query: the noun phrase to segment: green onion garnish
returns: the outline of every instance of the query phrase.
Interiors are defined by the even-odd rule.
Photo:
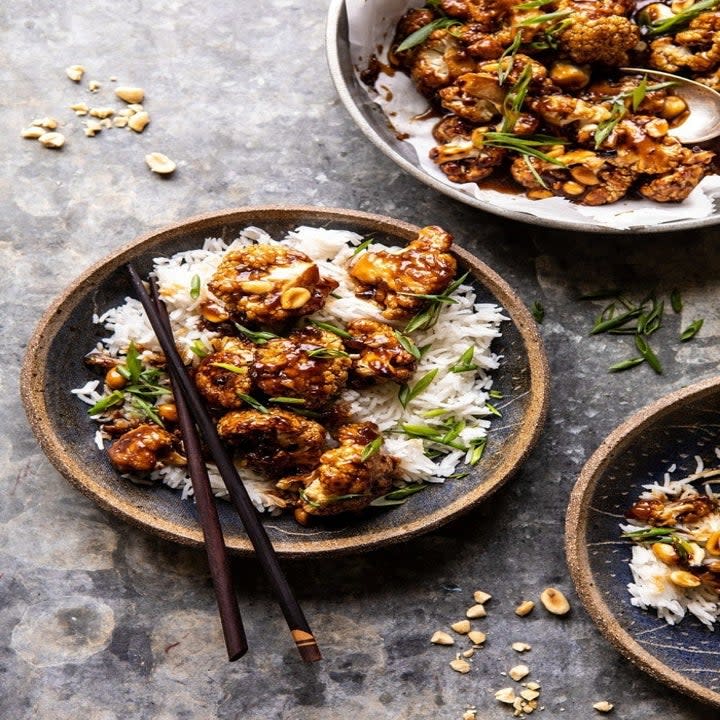
[[[196,299],[199,297],[201,288],[201,280],[200,275],[196,274],[191,277],[190,296],[192,299]]]

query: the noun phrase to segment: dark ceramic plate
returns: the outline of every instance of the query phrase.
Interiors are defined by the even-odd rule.
[[[92,315],[119,304],[132,292],[123,265],[131,260],[143,275],[151,271],[153,258],[200,246],[207,236],[235,238],[240,230],[250,225],[260,226],[276,238],[302,224],[350,230],[395,244],[405,244],[415,236],[419,228],[392,219],[354,211],[305,207],[259,207],[233,210],[195,217],[170,227],[148,233],[86,271],[45,313],[29,345],[22,370],[21,387],[24,404],[34,432],[51,461],[67,479],[101,506],[124,519],[174,541],[198,546],[202,541],[193,503],[181,500],[180,493],[164,487],[141,488],[121,478],[93,443],[94,430],[87,416],[87,407],[70,394],[70,389],[84,384],[90,377],[82,357],[106,331],[92,324]],[[463,513],[501,486],[519,465],[537,439],[544,418],[548,391],[547,363],[533,319],[518,297],[497,274],[464,250],[456,248],[460,265],[472,270],[480,301],[502,305],[509,319],[492,349],[503,358],[501,369],[495,372],[495,385],[507,399],[503,417],[493,423],[485,456],[468,477],[444,483],[412,497],[405,505],[386,510],[376,509],[333,528],[300,528],[290,516],[267,518],[267,530],[278,552],[286,556],[313,555],[359,551],[405,539],[434,528]],[[231,506],[223,501],[219,505],[228,547],[243,555],[253,551]]]
[[[720,706],[720,644],[717,636],[689,614],[677,626],[669,626],[653,613],[632,606],[626,586],[632,579],[629,567],[631,547],[629,542],[621,539],[619,525],[625,512],[642,491],[641,485],[661,478],[671,464],[677,463],[676,479],[695,471],[697,454],[709,468],[719,464],[714,448],[720,446],[720,377],[715,377],[675,392],[639,412],[618,428],[607,438],[586,464],[571,495],[566,525],[566,551],[571,572],[577,591],[587,610],[602,632],[623,654],[657,679],[698,699]]]
[[[545,205],[548,201],[532,201],[520,195],[514,197],[498,191],[488,191],[480,198],[462,190],[460,186],[439,176],[432,175],[422,167],[415,148],[395,129],[381,107],[369,95],[367,89],[358,79],[356,71],[366,67],[371,54],[380,52],[378,45],[386,45],[389,37],[379,37],[381,31],[394,25],[411,2],[389,4],[378,1],[379,12],[375,25],[378,35],[368,48],[363,48],[360,56],[354,57],[350,42],[346,0],[331,0],[328,12],[326,31],[326,52],[330,73],[340,99],[353,120],[369,141],[407,173],[419,181],[451,198],[484,211],[526,223],[586,232],[611,233],[624,233],[630,231],[647,233],[682,230],[715,225],[720,217],[720,203],[717,190],[709,191],[712,207],[700,217],[688,217],[681,215],[684,206],[668,204],[647,211],[636,217],[637,203],[633,201],[617,203],[607,215],[607,222],[587,215],[588,207],[581,211],[571,204],[558,205]]]

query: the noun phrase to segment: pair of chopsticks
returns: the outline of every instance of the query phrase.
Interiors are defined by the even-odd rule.
[[[144,308],[165,356],[170,375],[191,477],[207,552],[229,659],[236,660],[247,651],[247,643],[232,583],[229,560],[204,462],[201,455],[197,426],[209,449],[227,488],[232,503],[239,515],[290,629],[292,637],[303,660],[310,663],[322,657],[315,638],[291,589],[264,527],[237,472],[231,457],[221,442],[215,426],[195,385],[188,375],[176,347],[166,307],[160,298],[156,282],[150,279],[151,293],[148,293],[140,277],[132,265],[128,263],[127,268],[137,296]]]

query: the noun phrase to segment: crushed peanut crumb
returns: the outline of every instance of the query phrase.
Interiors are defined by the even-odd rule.
[[[486,634],[480,631],[471,631],[467,634],[469,640],[475,645],[480,645],[484,643],[486,639]]]
[[[454,645],[454,639],[448,634],[442,631],[436,631],[432,636],[430,640],[431,643],[439,645]]]
[[[101,88],[102,87],[101,83],[95,80],[93,80],[88,83],[88,90],[93,93],[94,93],[98,92]]]
[[[475,604],[469,608],[466,612],[466,617],[473,619],[481,618],[487,616],[487,612],[482,604]]]
[[[20,135],[24,138],[37,140],[47,132],[44,128],[37,126],[32,126],[22,130]]]
[[[80,102],[82,103],[76,103],[70,106],[70,107],[76,114],[80,116],[87,115],[89,111],[88,104]]]
[[[449,663],[451,668],[457,672],[463,674],[470,672],[471,666],[466,660],[458,657]]]
[[[163,175],[168,175],[174,172],[176,165],[172,160],[162,153],[154,152],[145,156],[145,160],[151,171]]]
[[[515,681],[520,681],[528,675],[530,671],[528,666],[520,664],[520,665],[515,666],[508,671],[508,675]]]
[[[612,711],[614,705],[607,701],[601,701],[594,704],[593,707],[597,711],[605,713]]]
[[[492,598],[490,594],[480,590],[476,590],[473,594],[473,598],[475,602],[479,604],[483,604]]]
[[[80,65],[71,65],[64,70],[68,78],[75,82],[80,82],[84,74],[85,70],[84,66]]]
[[[507,687],[499,690],[495,693],[495,697],[498,701],[503,703],[510,704],[514,703],[516,699],[516,695],[512,687]]]
[[[535,605],[534,601],[529,600],[525,600],[516,607],[515,612],[517,615],[523,617],[529,614],[534,609]]]
[[[450,626],[452,630],[459,634],[468,634],[471,630],[471,624],[469,620],[462,620],[455,623]]]
[[[528,651],[531,649],[531,645],[523,642],[514,642],[511,646],[513,650],[520,653]]]
[[[48,148],[57,149],[61,148],[64,144],[65,138],[63,134],[58,132],[46,132],[37,139],[44,146]]]

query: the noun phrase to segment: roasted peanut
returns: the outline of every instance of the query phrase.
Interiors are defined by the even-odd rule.
[[[515,614],[522,617],[527,615],[534,609],[535,603],[529,600],[526,600],[516,607]]]
[[[670,573],[670,580],[675,586],[689,588],[701,586],[701,580],[688,571],[681,570],[677,570]]]
[[[286,310],[298,309],[305,305],[311,298],[311,292],[305,288],[298,287],[285,290],[280,297],[280,303],[282,308]]]
[[[541,594],[540,599],[544,607],[553,614],[558,615],[564,615],[568,613],[570,609],[570,604],[562,592],[554,588],[546,588]]]
[[[651,547],[651,549],[656,558],[667,565],[673,565],[678,563],[679,559],[672,546],[665,543],[654,543]]]
[[[240,287],[244,292],[261,295],[266,294],[273,289],[274,285],[271,281],[263,280],[249,280],[239,283]]]
[[[431,636],[430,642],[434,644],[447,646],[454,645],[454,639],[448,634],[442,631],[437,631]]]
[[[144,128],[150,123],[150,115],[145,111],[140,111],[131,116],[128,121],[128,126],[134,131],[138,133],[143,132]]]
[[[137,104],[142,103],[144,96],[144,90],[139,87],[133,87],[121,86],[115,89],[115,95],[124,101],[131,104]]]
[[[85,70],[84,66],[80,65],[73,65],[66,68],[65,71],[68,78],[75,82],[80,82],[84,74]]]
[[[58,132],[46,132],[38,138],[38,141],[47,148],[58,149],[62,147],[65,141],[64,135]]]
[[[165,175],[170,174],[175,171],[176,165],[172,160],[162,153],[154,152],[145,156],[145,160],[150,170],[156,173]],[[131,125],[132,119],[131,117],[127,125]]]
[[[157,409],[159,416],[164,420],[172,423],[177,422],[178,417],[176,404],[172,403],[164,403],[159,405]]]
[[[105,376],[105,383],[110,389],[115,390],[123,388],[127,383],[127,379],[120,373],[116,367],[114,367],[109,369]]]

